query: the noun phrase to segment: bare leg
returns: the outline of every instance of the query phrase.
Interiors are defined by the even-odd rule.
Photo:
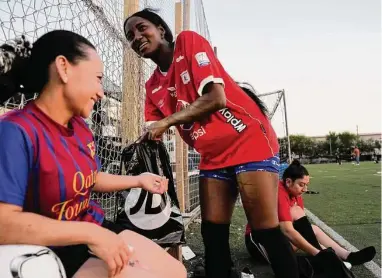
[[[306,216],[304,210],[299,206],[296,205],[292,207],[291,206],[290,211],[292,219],[293,222],[300,219],[301,218],[305,216]]]
[[[258,171],[260,172],[251,172],[239,173],[238,178],[239,188],[243,204],[248,221],[253,229],[262,229],[273,228],[279,225],[277,209],[278,179],[278,175],[271,173]]]
[[[253,230],[253,236],[266,249],[271,265],[276,277],[291,278],[295,278],[299,277],[297,263],[293,250],[288,240],[282,233],[279,226],[277,207],[278,203],[278,174],[267,172],[255,171],[245,172],[236,175],[243,204],[249,224]]]
[[[84,265],[77,271],[73,278],[108,278],[107,265],[101,260],[95,258],[91,258],[86,261]],[[144,269],[136,267],[126,266],[121,273],[117,276],[112,278],[160,278],[160,277]]]
[[[298,206],[294,206],[291,210],[291,215],[295,225],[300,225],[300,230],[305,232],[304,237],[306,239],[313,245],[318,248],[316,245],[320,245],[323,249],[331,247],[340,258],[354,265],[359,265],[369,261],[373,259],[376,253],[375,247],[371,246],[367,247],[356,252],[350,252],[345,249],[333,240],[318,227],[309,223],[305,223],[311,226],[314,239],[311,235],[307,228],[303,228],[301,221],[304,217],[306,218],[304,211]]]
[[[172,257],[158,245],[144,237],[131,231],[126,230],[120,233],[119,236],[123,237],[127,244],[128,244],[134,248],[134,250],[130,260],[136,262],[134,266],[126,266],[122,272],[114,278],[186,278],[187,273],[183,265],[178,261]],[[85,263],[74,276],[76,278],[104,278],[108,277],[106,264],[101,260],[92,258]]]
[[[326,248],[331,247],[340,258],[344,260],[347,258],[350,253],[350,252],[345,249],[333,240],[327,235],[318,227],[316,225],[312,225],[313,230],[317,238],[321,245],[322,245]]]
[[[232,216],[235,202],[237,198],[237,188],[228,182],[216,179],[208,178],[201,178],[199,192],[200,190],[200,200],[201,212],[202,220],[204,220],[219,224],[229,224]]]
[[[346,250],[339,245],[328,236],[318,227],[316,225],[312,225],[312,228],[315,235],[320,245],[324,246],[324,249],[330,247],[332,247],[336,254],[342,259],[346,259],[350,252]],[[304,211],[301,207],[297,206],[293,206],[290,211],[293,221],[296,221],[305,216],[306,216]]]

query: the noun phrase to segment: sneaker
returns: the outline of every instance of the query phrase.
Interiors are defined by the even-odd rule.
[[[245,267],[241,272],[241,278],[254,278],[254,275],[253,274],[248,267]]]
[[[353,267],[352,266],[349,262],[343,262],[347,269],[349,270]]]

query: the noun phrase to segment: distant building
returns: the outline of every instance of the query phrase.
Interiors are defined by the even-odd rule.
[[[367,141],[365,140],[367,140],[371,139],[377,141],[375,140],[380,140],[378,141],[382,142],[382,134],[380,133],[361,133],[357,135],[361,138],[360,139]],[[317,142],[327,141],[326,140],[326,135],[322,136],[312,136],[308,138],[310,138]]]

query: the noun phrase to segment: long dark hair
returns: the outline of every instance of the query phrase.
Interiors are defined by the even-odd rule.
[[[237,83],[242,90],[255,102],[260,109],[263,114],[263,115],[268,116],[269,114],[269,112],[265,104],[257,95],[257,93],[253,86],[251,84],[244,82],[237,82]]]
[[[75,33],[65,30],[56,30],[47,33],[40,37],[33,45],[23,36],[17,39],[11,40],[0,46],[0,104],[18,93],[32,94],[41,92],[49,80],[49,66],[55,60],[57,56],[61,55],[65,56],[68,61],[75,65],[79,61],[87,58],[86,47],[95,48],[87,39]]]

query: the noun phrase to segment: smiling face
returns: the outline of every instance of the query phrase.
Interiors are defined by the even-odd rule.
[[[292,179],[288,178],[286,180],[286,184],[285,184],[289,194],[294,197],[296,197],[300,196],[307,191],[310,180],[309,175],[305,175],[302,178],[296,179],[293,183]]]
[[[89,117],[93,108],[94,104],[104,96],[102,83],[103,71],[103,64],[99,56],[95,50],[87,46],[84,50],[86,54],[86,59],[81,59],[74,64],[70,63],[62,56],[57,56],[55,63],[58,72],[61,78],[64,82],[63,94],[66,104],[74,114],[85,118]]]
[[[126,34],[127,39],[130,44],[132,49],[140,56],[146,58],[152,58],[160,49],[162,45],[166,45],[169,43],[164,39],[165,31],[162,26],[157,26],[145,19],[137,16],[134,16],[127,20],[125,28]]]

